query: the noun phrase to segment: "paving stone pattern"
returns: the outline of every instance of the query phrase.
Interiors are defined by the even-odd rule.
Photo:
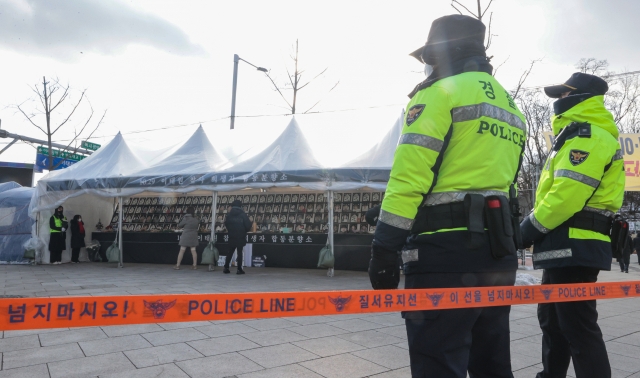
[[[253,378],[356,378],[360,377],[391,378],[410,377],[408,351],[403,319],[396,313],[374,314],[178,323],[0,332],[1,378],[14,377],[40,378],[75,377],[183,378],[188,377]],[[245,276],[225,275],[219,270],[207,273],[206,269],[174,271],[169,265],[127,264],[123,270],[111,264],[84,263],[73,264],[30,266],[0,265],[0,290],[2,294],[42,297],[72,295],[94,296],[140,294],[220,293],[262,291],[302,291],[370,288],[367,273],[339,271],[330,279],[324,270],[248,268]],[[601,327],[606,341],[614,377],[640,377],[640,298],[604,300],[598,303]],[[511,317],[512,363],[515,378],[533,378],[540,369],[541,339],[535,305],[512,307]],[[601,272],[600,281],[618,281],[640,279],[640,268],[634,255],[629,274],[620,273],[617,264],[612,266],[612,272]],[[538,277],[541,271],[522,271]],[[576,376],[571,366],[568,377]]]

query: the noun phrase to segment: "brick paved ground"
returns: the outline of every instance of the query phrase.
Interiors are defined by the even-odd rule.
[[[399,314],[375,314],[266,319],[262,320],[201,322],[45,330],[0,332],[1,377],[39,377],[205,377],[274,378],[303,377],[315,378],[362,377],[391,378],[410,377],[405,329]],[[352,289],[369,289],[367,273],[338,271],[331,279],[321,270],[271,269],[249,268],[246,276],[223,275],[221,271],[208,272],[204,269],[173,271],[169,265],[129,264],[123,269],[115,269],[112,264],[84,263],[55,266],[0,266],[0,290],[6,295],[38,296],[240,292],[255,291],[286,291]],[[599,301],[600,319],[615,377],[640,377],[640,298]],[[518,306],[511,310],[512,361],[515,377],[533,378],[540,367],[540,335],[535,306]],[[600,281],[619,281],[640,278],[640,268],[634,255],[631,272],[623,275],[615,265],[613,271],[601,273]],[[539,271],[520,271],[540,277]]]

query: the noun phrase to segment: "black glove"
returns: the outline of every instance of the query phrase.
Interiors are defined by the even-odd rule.
[[[522,236],[522,245],[517,247],[521,249],[528,248],[532,246],[536,240],[540,239],[546,235],[539,231],[531,222],[529,216],[526,216],[523,220],[520,225],[520,229]]]
[[[381,205],[378,205],[371,208],[367,211],[365,215],[365,219],[368,224],[372,226],[376,226],[381,209]]]
[[[369,266],[368,272],[373,289],[377,290],[388,289],[397,289],[399,284],[400,276],[400,272],[398,260],[398,253],[376,246],[372,246],[372,255]]]

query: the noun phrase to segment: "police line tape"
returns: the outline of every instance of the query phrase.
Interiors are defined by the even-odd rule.
[[[27,298],[0,299],[0,330],[16,330],[49,328],[102,326],[153,323],[227,320],[371,313],[451,309],[544,303],[632,297],[640,297],[640,281],[616,282],[552,285],[424,289],[294,292],[201,294],[183,294],[75,297]]]

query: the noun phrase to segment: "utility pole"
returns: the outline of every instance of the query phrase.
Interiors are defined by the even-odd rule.
[[[233,73],[232,96],[232,104],[230,122],[230,129],[234,130],[235,118],[236,97],[237,83],[238,64],[240,57],[236,54],[234,54],[234,69]]]

